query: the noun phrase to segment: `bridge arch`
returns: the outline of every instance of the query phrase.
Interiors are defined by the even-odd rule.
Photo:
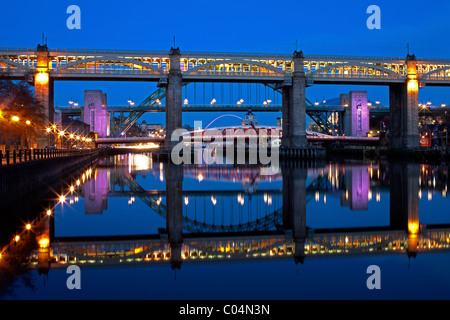
[[[319,75],[319,74],[329,70],[338,69],[340,68],[351,67],[351,68],[356,67],[371,69],[382,72],[382,73],[386,74],[395,78],[400,78],[403,76],[402,75],[395,72],[386,68],[371,64],[359,63],[355,62],[353,63],[347,62],[345,63],[339,63],[335,64],[325,67],[317,69],[313,71],[309,71],[308,74],[314,76]]]
[[[64,65],[63,65],[51,70],[54,72],[59,72],[81,64],[85,64],[91,62],[104,61],[106,65],[106,61],[110,61],[122,63],[128,63],[141,66],[152,71],[152,73],[162,74],[163,70],[152,65],[148,63],[135,60],[131,59],[115,57],[110,58],[103,56],[102,57],[98,57],[85,59],[74,61]],[[108,63],[108,65],[115,65],[112,63]]]
[[[19,63],[17,63],[13,61],[6,59],[4,59],[0,58],[0,67],[3,64],[5,64],[14,68],[18,68],[24,70],[24,72],[32,71],[31,70],[30,68]]]
[[[212,62],[206,63],[187,70],[183,72],[183,75],[187,75],[195,73],[198,71],[203,70],[203,69],[223,64],[232,64],[236,63],[243,64],[253,65],[265,68],[274,72],[280,75],[281,76],[285,76],[286,72],[273,66],[260,62],[252,60],[238,59],[225,59],[223,60],[216,60]]]
[[[442,72],[449,71],[448,73],[448,77],[450,77],[450,70],[450,66],[445,66],[447,67],[440,68],[429,72],[424,74],[422,74],[421,78],[425,80],[430,79],[431,76]]]

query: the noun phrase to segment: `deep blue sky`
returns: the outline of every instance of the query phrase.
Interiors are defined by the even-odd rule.
[[[297,1],[291,0],[263,1],[171,1],[169,5],[162,1],[103,1],[47,1],[37,1],[5,2],[2,6],[3,15],[0,23],[1,47],[34,47],[41,42],[41,36],[44,31],[50,48],[108,48],[146,50],[169,50],[176,35],[176,44],[182,50],[262,52],[289,53],[294,52],[297,39],[299,48],[307,54],[337,54],[405,57],[407,52],[406,43],[410,44],[411,52],[420,57],[449,57],[450,43],[445,39],[449,31],[448,15],[450,5],[448,1],[429,0],[425,3],[417,0],[403,1]],[[71,97],[82,104],[84,89],[100,89],[108,93],[108,105],[124,105],[130,97],[138,104],[155,89],[154,83],[140,83],[65,82],[56,84],[55,105],[66,105]],[[380,99],[384,104],[388,104],[388,90],[384,87],[315,86],[306,90],[309,100],[329,99],[354,89],[367,90],[371,100]],[[431,99],[437,106],[444,102],[450,103],[447,88],[427,88],[421,90],[420,99],[424,101]],[[367,7],[373,3],[381,7],[381,30],[370,30],[366,27]],[[70,30],[66,28],[67,7],[74,4],[81,8],[81,30]],[[151,122],[163,122],[163,114],[151,117]],[[186,116],[183,122],[190,122],[200,114]],[[204,120],[209,121],[218,115],[204,115]]]

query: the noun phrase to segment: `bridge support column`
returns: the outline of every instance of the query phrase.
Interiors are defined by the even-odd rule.
[[[390,169],[390,227],[395,230],[405,230],[408,235],[408,248],[407,252],[409,257],[417,255],[417,237],[420,231],[419,218],[419,180],[420,170],[417,164],[403,164],[397,163],[395,164],[391,164]]]
[[[181,53],[179,48],[171,48],[169,53],[170,65],[170,69],[168,75],[168,83],[166,89],[166,136],[164,146],[164,150],[170,153],[172,149],[178,142],[176,141],[172,142],[171,139],[172,133],[177,129],[182,128],[182,76],[180,68],[180,63]]]
[[[47,127],[54,122],[54,85],[53,80],[50,79],[49,74],[49,69],[48,65],[49,61],[49,55],[47,45],[42,46],[38,45],[37,50],[37,64],[34,85],[35,83],[35,97],[43,107],[43,112],[45,119],[45,126]],[[42,148],[47,145],[54,145],[54,139],[52,135],[48,135],[38,138],[38,148]],[[42,132],[45,132],[44,127]]]
[[[307,169],[296,165],[303,165],[294,162],[293,167],[282,166],[283,186],[283,225],[285,229],[292,230],[293,238],[295,246],[294,257],[296,263],[303,263],[305,258],[304,248],[307,236],[306,215],[306,187]]]
[[[181,251],[183,242],[183,219],[182,210],[183,206],[182,197],[183,171],[183,167],[172,163],[168,162],[165,169],[166,183],[166,224],[171,252],[171,263],[172,269],[180,269],[182,261]]]
[[[418,96],[419,85],[416,65],[417,63],[415,56],[407,55],[407,78],[406,83],[390,85],[390,122],[391,148],[396,149],[401,149],[405,150],[418,148],[420,144],[418,127],[419,123]]]
[[[282,111],[283,127],[282,146],[287,147],[305,147],[307,143],[306,134],[306,92],[306,79],[303,67],[304,63],[304,57],[302,52],[295,51],[293,56],[294,66],[294,70],[292,78],[292,85],[284,87],[282,90]]]

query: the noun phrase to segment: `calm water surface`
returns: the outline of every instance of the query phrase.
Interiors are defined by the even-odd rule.
[[[63,202],[55,202],[55,209],[45,231],[51,240],[48,250],[51,264],[41,263],[38,250],[31,252],[27,264],[29,270],[18,278],[4,299],[307,299],[450,299],[450,244],[450,214],[447,196],[448,167],[417,164],[385,163],[354,161],[305,164],[288,163],[273,171],[257,166],[177,166],[152,160],[150,154],[123,154],[102,160],[79,177],[79,186],[73,181],[73,193],[69,186]],[[71,263],[81,267],[81,290],[68,290],[66,268]],[[381,290],[367,290],[367,267],[378,265],[381,271]]]

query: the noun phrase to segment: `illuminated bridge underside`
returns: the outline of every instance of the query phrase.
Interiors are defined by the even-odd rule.
[[[163,51],[101,50],[97,49],[50,49],[48,51],[49,61],[48,65],[50,77],[57,80],[125,80],[164,81],[170,68],[169,52]],[[294,69],[292,54],[227,53],[219,52],[181,52],[180,67],[184,81],[258,82],[283,83],[290,77]],[[310,83],[368,83],[377,84],[404,83],[406,79],[406,58],[390,57],[342,56],[306,55],[303,68]],[[24,78],[28,75],[35,75],[37,64],[37,48],[0,48],[0,72],[10,78]],[[421,86],[430,85],[450,85],[450,59],[425,59],[417,58],[417,70]]]
[[[305,241],[304,252],[306,259],[326,257],[340,257],[364,255],[402,255],[407,252],[430,253],[450,250],[449,238],[450,230],[443,229],[425,232],[417,237],[417,247],[409,247],[407,232],[396,231],[349,233],[327,233],[308,236]],[[152,240],[105,241],[92,241],[56,242],[51,244],[51,267],[65,267],[69,264],[76,264],[80,266],[102,266],[169,263],[171,258],[171,250],[167,240],[154,239]],[[295,242],[285,234],[275,235],[259,236],[195,238],[185,238],[182,247],[182,262],[187,263],[247,261],[256,260],[268,260],[280,258],[293,258],[295,250]],[[27,264],[31,267],[37,267],[37,253],[33,253]]]

